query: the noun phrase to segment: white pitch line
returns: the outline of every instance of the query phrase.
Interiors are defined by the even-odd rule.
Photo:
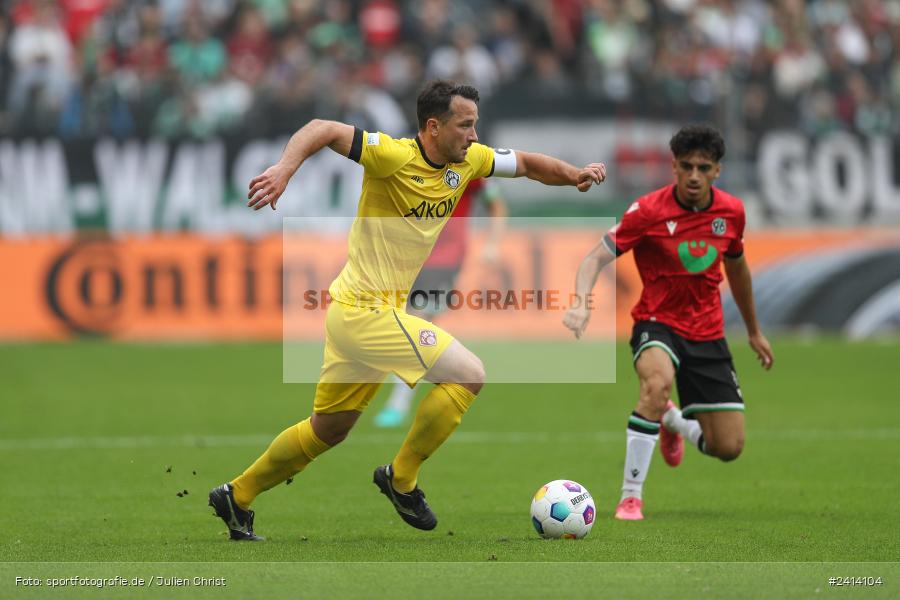
[[[0,440],[0,451],[38,450],[103,449],[236,447],[267,447],[276,433],[266,434],[92,437],[64,437],[8,439]],[[505,445],[529,444],[620,443],[624,440],[624,429],[620,431],[582,432],[515,432],[459,431],[447,441],[453,444],[482,444]],[[880,428],[874,429],[821,430],[809,429],[763,430],[747,432],[749,440],[768,441],[788,441],[896,440],[900,438],[900,428]],[[364,433],[352,434],[345,443],[351,445],[400,444],[404,435],[403,429],[388,433]]]

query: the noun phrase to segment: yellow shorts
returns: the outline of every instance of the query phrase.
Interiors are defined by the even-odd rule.
[[[372,308],[352,306],[333,301],[328,308],[326,318],[326,338],[323,363],[314,401],[314,413],[329,413],[351,410],[360,411],[364,410],[388,373],[392,372],[412,387],[433,365],[454,339],[449,333],[428,321],[391,307]]]

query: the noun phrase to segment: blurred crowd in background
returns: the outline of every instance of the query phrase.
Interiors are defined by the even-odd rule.
[[[213,135],[264,136],[290,132],[313,116],[338,119],[399,134],[413,130],[415,94],[425,78],[444,77],[478,86],[488,114],[525,117],[560,114],[578,117],[703,119],[753,134],[782,125],[814,135],[840,129],[873,134],[897,133],[900,110],[900,0],[424,0],[413,2],[374,0],[4,0],[0,26],[0,135],[54,135],[66,139],[116,136],[206,137]]]

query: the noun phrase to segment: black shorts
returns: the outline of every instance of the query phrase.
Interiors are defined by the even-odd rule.
[[[461,266],[455,267],[423,268],[420,272],[411,289],[407,304],[407,310],[422,313],[431,318],[445,311],[447,307],[448,295],[454,288]]]
[[[635,363],[643,350],[653,346],[662,348],[671,358],[676,368],[676,381],[679,400],[685,418],[696,418],[696,413],[723,411],[744,411],[744,405],[740,388],[730,352],[725,338],[699,342],[687,340],[662,323],[642,321],[635,324],[631,341],[633,359]]]

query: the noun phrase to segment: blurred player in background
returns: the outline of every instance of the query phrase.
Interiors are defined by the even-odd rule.
[[[628,421],[626,455],[622,495],[614,517],[624,520],[642,520],[642,489],[658,437],[661,451],[666,463],[676,467],[683,458],[685,436],[702,453],[730,462],[740,455],[744,442],[744,402],[724,333],[724,319],[719,291],[723,263],[731,292],[745,322],[750,345],[767,371],[773,365],[773,350],[757,324],[749,266],[742,253],[745,215],[742,201],[712,185],[720,173],[726,144],[717,130],[706,126],[683,127],[670,141],[676,183],[640,197],[627,210],[622,219],[582,261],[576,277],[576,291],[583,299],[590,293],[602,268],[632,248],[643,286],[641,298],[631,312],[635,322],[631,342],[635,369],[640,382],[639,400]],[[584,302],[568,311],[563,322],[580,338],[591,315]],[[681,411],[670,400],[672,383],[676,381]]]
[[[431,253],[413,285],[407,307],[407,313],[432,321],[446,309],[447,293],[452,290],[466,257],[468,242],[468,223],[465,217],[470,217],[478,202],[483,203],[490,218],[490,230],[481,255],[482,260],[489,265],[496,261],[498,243],[504,229],[507,209],[496,183],[488,179],[478,179],[471,182],[461,197],[452,217],[441,233]],[[405,421],[415,394],[415,388],[409,386],[394,374],[393,386],[386,404],[376,416],[375,425],[384,428],[397,427]]]
[[[421,401],[406,439],[391,463],[376,468],[372,479],[406,524],[429,531],[438,523],[417,483],[420,467],[452,433],[484,384],[485,376],[481,360],[440,327],[404,311],[410,288],[471,179],[493,176],[526,177],[548,185],[571,185],[584,192],[605,179],[605,164],[593,163],[579,169],[558,159],[535,153],[490,148],[477,142],[478,92],[474,87],[437,80],[427,84],[417,99],[418,135],[413,139],[394,139],[384,133],[364,131],[339,122],[314,119],[291,137],[280,161],[250,182],[248,206],[257,210],[268,205],[274,210],[291,177],[309,157],[326,147],[363,165],[364,174],[357,216],[349,234],[347,262],[329,289],[332,300],[327,310],[324,361],[314,399],[312,416],[288,428],[276,437],[262,456],[239,476],[209,492],[209,503],[227,526],[232,540],[259,540],[253,530],[254,512],[249,509],[256,496],[302,471],[314,459],[345,439],[385,378],[391,371],[411,386],[423,378],[436,384]]]

